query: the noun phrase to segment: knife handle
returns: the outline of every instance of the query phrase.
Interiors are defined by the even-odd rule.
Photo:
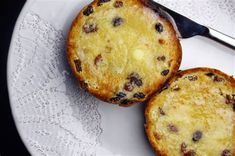
[[[208,27],[208,31],[209,30],[205,35],[205,36],[218,42],[226,46],[235,50],[235,38],[231,37],[220,32],[214,29]]]

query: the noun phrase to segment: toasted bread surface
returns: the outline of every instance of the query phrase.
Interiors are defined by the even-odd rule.
[[[169,81],[161,91],[153,97],[151,99],[148,103],[145,111],[146,123],[145,127],[149,141],[157,154],[167,156],[195,156],[193,155],[202,156],[235,156],[234,146],[235,148],[235,118],[234,114],[235,108],[235,79],[218,70],[207,68],[194,68],[177,73],[175,77]]]
[[[175,31],[169,21],[161,17],[155,12],[145,5],[139,0],[96,0],[89,5],[83,8],[74,21],[69,32],[67,43],[67,57],[72,70],[76,77],[80,82],[81,86],[101,100],[112,103],[119,104],[123,106],[128,106],[134,103],[145,101],[149,96],[155,92],[172,76],[177,72],[181,62],[181,47]]]

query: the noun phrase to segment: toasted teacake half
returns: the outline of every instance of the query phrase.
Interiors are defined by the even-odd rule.
[[[145,126],[148,138],[156,153],[162,156],[195,156],[193,155],[202,156],[235,156],[235,84],[235,79],[218,70],[207,68],[196,68],[179,72],[170,82],[165,85],[160,92],[153,97],[151,99],[148,103],[145,112],[146,122]]]
[[[155,92],[171,77],[177,72],[181,62],[181,48],[179,40],[173,27],[168,20],[160,16],[154,11],[147,7],[139,0],[96,0],[83,8],[74,21],[69,32],[67,44],[67,52],[68,60],[72,70],[82,87],[98,98],[104,101],[124,106],[128,106],[133,103],[142,102]]]

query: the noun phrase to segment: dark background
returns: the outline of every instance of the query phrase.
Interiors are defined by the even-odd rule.
[[[15,23],[20,12],[25,2],[25,0],[1,0],[0,7],[0,32],[1,30],[0,37],[0,92],[0,122],[0,155],[3,156],[14,156],[18,155],[23,156],[28,156],[29,154],[21,140],[21,139],[16,129],[13,118],[11,112],[8,96],[6,76],[6,66],[8,53],[8,49],[10,44],[11,37],[14,27]]]

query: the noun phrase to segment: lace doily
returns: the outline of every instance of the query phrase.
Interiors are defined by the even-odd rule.
[[[18,56],[11,60],[15,67],[14,71],[10,72],[10,84],[12,103],[14,103],[16,119],[21,129],[23,139],[36,151],[43,155],[80,155],[85,154],[90,155],[95,152],[92,150],[99,142],[99,137],[102,131],[100,126],[101,118],[97,108],[97,104],[96,99],[78,88],[76,81],[71,74],[66,60],[65,43],[65,38],[60,30],[56,30],[52,25],[43,20],[37,15],[31,12],[26,14],[22,22],[17,30],[18,34],[14,42],[13,56]]]
[[[8,80],[10,100],[16,124],[22,138],[32,155],[55,155],[68,156],[73,155],[80,156],[97,155],[97,149],[102,146],[101,136],[105,134],[105,128],[101,127],[102,117],[98,107],[101,102],[79,88],[77,83],[69,69],[66,59],[65,45],[66,43],[66,30],[62,27],[55,27],[54,23],[46,18],[43,14],[44,8],[39,9],[35,12],[32,8],[24,8],[26,9],[16,26],[13,37],[9,56],[8,69]],[[201,23],[218,29],[235,37],[235,1],[233,0],[175,0],[155,0],[160,3]],[[72,19],[72,15],[79,10],[72,10],[69,12],[64,11],[62,12]],[[69,21],[61,20],[62,25]],[[82,3],[81,1],[75,1],[78,5]],[[42,2],[39,0],[35,0],[33,3]],[[57,7],[52,7],[52,12]],[[223,23],[226,23],[226,27],[224,27]],[[57,1],[52,2],[57,4]],[[69,7],[69,5],[63,7]]]

